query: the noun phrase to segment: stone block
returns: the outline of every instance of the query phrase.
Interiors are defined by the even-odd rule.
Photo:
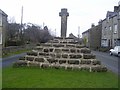
[[[80,54],[76,54],[76,59],[78,59],[82,58],[82,55]]]
[[[34,57],[26,57],[26,60],[31,61],[35,60],[34,59]]]
[[[39,56],[44,56],[47,55],[43,52],[39,52]]]
[[[53,52],[54,48],[49,48],[49,51],[52,52]]]
[[[21,60],[13,63],[13,67],[18,67],[27,66],[27,61],[23,61]]]
[[[90,67],[86,66],[83,66],[79,69],[81,70],[90,71]]]
[[[67,44],[66,47],[75,47],[75,45],[73,44]]]
[[[62,44],[53,44],[54,47],[64,47],[64,45]]]
[[[50,67],[57,69],[61,68],[60,67],[60,65],[56,64],[54,64]]]
[[[45,63],[44,62],[41,66],[41,68],[49,68],[49,64]]]
[[[20,57],[19,60],[25,60],[25,57]]]
[[[69,53],[69,49],[62,49],[62,52],[65,52]]]
[[[50,53],[50,56],[54,58],[56,56],[55,53]]]
[[[59,43],[59,40],[53,40],[52,43]]]
[[[68,58],[68,54],[62,54],[62,58]]]
[[[90,54],[91,52],[91,50],[87,48],[81,48],[81,53]]]
[[[43,52],[48,53],[49,51],[49,49],[48,48],[44,48],[43,51]]]
[[[76,48],[84,48],[84,46],[80,45],[76,45]]]
[[[73,57],[75,60],[76,56],[75,54],[69,54],[69,56],[72,60]]]
[[[92,65],[101,65],[101,61],[95,60],[93,60],[92,63]]]
[[[29,64],[27,64],[31,67],[40,67],[40,64],[35,62],[29,62]]]
[[[68,60],[68,64],[74,64],[78,65],[79,64],[79,60]]]
[[[53,52],[57,53],[61,53],[61,49],[55,49],[55,51]]]
[[[97,66],[95,67],[91,67],[91,71],[94,72],[107,72],[107,68],[104,66]]]
[[[73,70],[80,70],[79,66],[77,66],[73,65]]]
[[[27,55],[33,56],[37,56],[38,54],[38,52],[27,52]]]
[[[61,54],[60,53],[56,53],[56,58],[61,58]]]
[[[80,64],[91,64],[91,60],[81,60]]]
[[[50,63],[54,63],[58,62],[58,60],[53,58],[49,58],[46,60]]]
[[[59,64],[63,64],[67,62],[66,61],[64,58],[63,60],[59,60]]]
[[[76,53],[76,49],[70,49],[71,54],[72,53]]]
[[[47,43],[43,44],[43,46],[50,47],[52,46],[51,43]]]
[[[78,52],[76,53],[80,53],[81,52],[80,49],[75,50]]]
[[[96,58],[95,55],[91,54],[83,54],[83,58],[86,59],[95,59]]]
[[[44,49],[41,47],[36,47],[35,50],[43,51],[42,50]]]
[[[35,61],[40,62],[44,62],[45,61],[44,58],[40,57],[42,58],[35,58]]]

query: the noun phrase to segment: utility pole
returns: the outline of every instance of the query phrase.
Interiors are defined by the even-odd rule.
[[[56,36],[56,28],[55,30],[55,38]]]
[[[78,38],[80,38],[80,26],[78,26]]]
[[[22,32],[23,26],[23,7],[22,5],[21,12],[21,25],[20,36],[20,40],[22,38],[22,34],[23,30]]]

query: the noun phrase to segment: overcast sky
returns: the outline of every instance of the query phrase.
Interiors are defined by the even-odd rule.
[[[93,23],[96,25],[97,25],[99,20],[102,19],[104,19],[106,16],[107,11],[112,11],[114,10],[114,6],[117,6],[120,0],[0,0],[0,9],[1,9],[8,15],[8,19],[11,19],[9,18],[14,17],[15,21],[18,23],[22,22],[20,20],[21,14],[21,10],[22,4],[24,9],[23,12],[23,23],[28,23],[28,22],[40,25],[43,26],[43,21],[54,34],[56,28],[56,35],[59,36],[60,36],[61,24],[61,18],[59,17],[59,13],[61,10],[61,8],[67,8],[69,13],[68,21],[67,26],[67,36],[71,33],[73,33],[76,37],[78,34],[78,28],[80,25],[80,33],[84,32],[85,31],[90,28],[92,23]]]

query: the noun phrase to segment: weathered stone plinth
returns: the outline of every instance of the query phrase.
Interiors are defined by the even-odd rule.
[[[97,60],[96,59],[95,55],[92,54],[90,49],[84,47],[84,46],[75,43],[77,43],[77,42],[70,38],[55,38],[55,39],[48,42],[49,43],[42,44],[39,46],[35,47],[35,49],[30,52],[29,52],[23,57],[19,58],[19,61],[14,63],[14,66],[20,67],[22,66],[26,66],[30,67],[31,66],[43,68],[54,68],[59,69],[61,68],[75,70],[86,70],[92,72],[106,72],[107,70],[107,68],[105,66],[101,65],[101,62]]]

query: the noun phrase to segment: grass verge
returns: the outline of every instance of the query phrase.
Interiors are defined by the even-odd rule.
[[[111,72],[95,72],[79,71],[75,71],[65,70],[59,69],[61,70],[53,69],[48,69],[32,68],[24,67],[18,68],[14,68],[10,67],[8,68],[3,68],[3,80],[2,82],[3,88],[118,88],[118,76],[114,74]]]
[[[20,50],[13,52],[8,53],[2,56],[2,58],[3,58],[14,55],[19,54],[30,51],[31,50],[25,49],[24,50]]]

